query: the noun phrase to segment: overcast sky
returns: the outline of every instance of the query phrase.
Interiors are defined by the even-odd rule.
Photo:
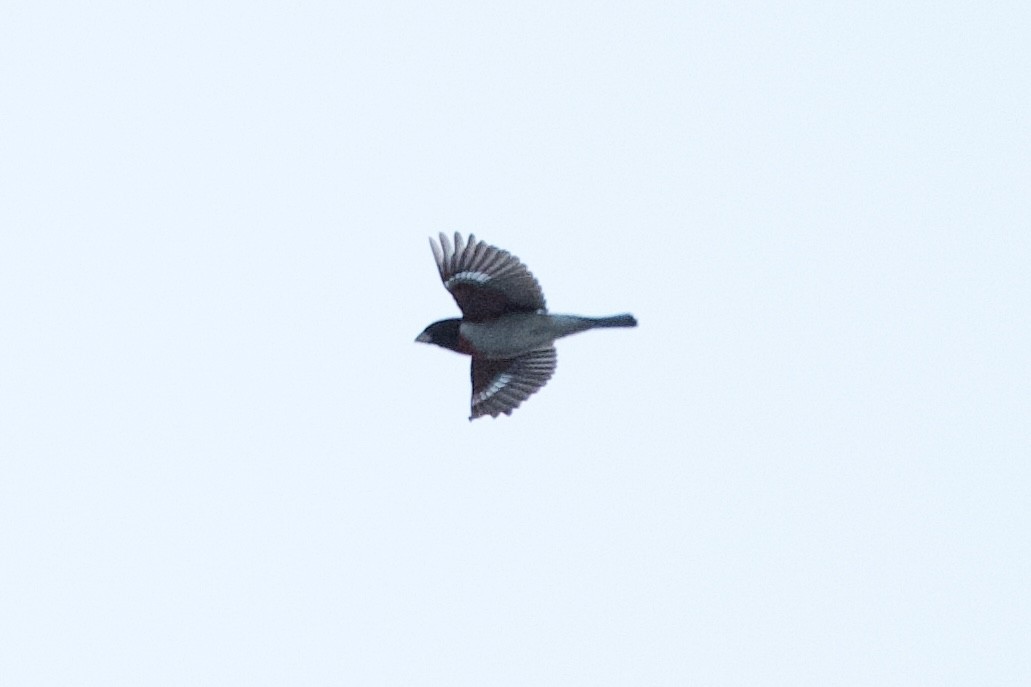
[[[5,685],[1031,685],[1031,11],[1025,2],[708,3],[56,2],[5,2],[0,19],[0,677]],[[427,323],[458,313],[437,276],[426,236],[458,230],[513,252],[538,276],[553,312],[636,314],[639,328],[590,332],[560,342],[557,375],[511,417],[470,421],[468,359],[412,341]]]

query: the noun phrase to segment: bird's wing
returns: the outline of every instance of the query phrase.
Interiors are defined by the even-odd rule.
[[[524,401],[546,384],[555,371],[557,360],[556,348],[552,347],[529,352],[515,358],[498,360],[473,358],[471,369],[472,383],[471,420],[487,414],[495,417],[501,413],[508,415]]]
[[[481,321],[494,318],[507,313],[543,311],[547,306],[540,286],[532,274],[518,258],[505,251],[477,240],[474,235],[470,235],[467,244],[456,231],[453,246],[445,234],[439,234],[439,246],[431,237],[430,242],[443,284],[451,292],[467,321]]]

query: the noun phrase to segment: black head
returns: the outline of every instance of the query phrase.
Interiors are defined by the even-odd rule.
[[[458,319],[449,319],[436,322],[430,325],[417,337],[415,341],[437,345],[455,351],[459,351],[459,328],[461,321]]]

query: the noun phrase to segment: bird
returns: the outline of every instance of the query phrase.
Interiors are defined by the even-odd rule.
[[[554,343],[559,338],[594,328],[637,327],[637,320],[629,313],[605,317],[590,317],[548,313],[543,292],[536,278],[515,255],[479,240],[472,233],[465,241],[460,233],[454,232],[454,245],[442,231],[437,242],[430,238],[430,244],[441,280],[460,308],[463,317],[440,320],[427,326],[415,341],[439,346],[471,357],[471,421],[482,416],[508,415],[547,383],[556,370],[557,354]]]

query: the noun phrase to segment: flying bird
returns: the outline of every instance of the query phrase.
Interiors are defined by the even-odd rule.
[[[470,234],[467,243],[456,231],[453,246],[444,232],[439,234],[439,245],[431,238],[430,243],[443,284],[453,296],[462,312],[462,318],[446,319],[432,323],[416,338],[416,342],[431,343],[471,357],[472,396],[470,420],[486,415],[496,417],[502,413],[507,415],[547,383],[556,369],[557,357],[554,340],[593,328],[636,327],[637,320],[630,314],[596,318],[548,313],[541,287],[530,271],[514,255],[477,239]]]

